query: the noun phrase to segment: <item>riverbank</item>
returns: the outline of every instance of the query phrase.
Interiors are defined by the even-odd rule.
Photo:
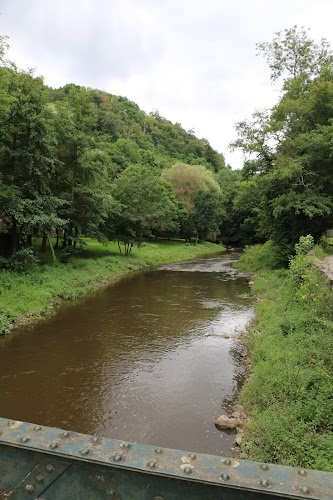
[[[253,292],[259,299],[255,311],[255,317],[249,328],[249,336],[244,339],[245,345],[250,354],[252,363],[252,374],[245,384],[240,396],[240,401],[251,418],[244,430],[244,437],[241,447],[241,457],[247,459],[322,470],[333,471],[333,359],[333,299],[330,282],[312,262],[308,255],[300,253],[292,261],[289,269],[272,269],[271,264],[270,246],[258,246],[246,250],[238,266],[242,271],[252,272]]]
[[[152,265],[179,261],[198,257],[223,250],[222,246],[208,242],[200,242],[195,245],[185,244],[181,241],[166,240],[155,242],[144,242],[139,248],[134,247],[130,256],[120,255],[117,244],[112,242],[105,246],[100,244],[96,241],[86,238],[84,247],[77,250],[76,254],[71,256],[70,262],[65,263],[60,261],[63,255],[60,250],[56,252],[57,261],[53,264],[48,254],[39,254],[40,262],[28,265],[22,273],[5,270],[0,273],[0,333],[7,334],[14,328],[22,324],[31,324],[52,314],[54,310],[54,306],[61,301],[75,299],[80,297],[110,283],[125,274]]]

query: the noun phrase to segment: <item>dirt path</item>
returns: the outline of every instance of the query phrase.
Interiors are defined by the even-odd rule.
[[[315,263],[322,271],[328,278],[331,282],[333,288],[333,255],[328,255],[330,256],[326,256],[321,262],[319,259],[315,259]]]

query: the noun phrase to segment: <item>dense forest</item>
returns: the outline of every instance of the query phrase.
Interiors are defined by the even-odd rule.
[[[0,53],[0,227],[2,266],[6,266],[14,259],[33,259],[32,238],[42,237],[41,250],[49,246],[54,258],[52,238],[56,237],[55,247],[62,247],[68,252],[75,248],[82,235],[94,238],[101,242],[118,241],[120,252],[130,253],[132,247],[146,237],[182,237],[187,241],[192,238],[243,244],[271,240],[280,247],[279,261],[285,261],[301,235],[311,234],[318,240],[326,228],[333,227],[333,140],[333,59],[331,51],[325,39],[318,45],[310,39],[307,32],[296,27],[277,34],[272,43],[258,44],[259,52],[266,57],[272,72],[272,81],[279,83],[280,94],[277,104],[270,110],[256,112],[251,120],[236,125],[238,137],[231,147],[242,148],[247,158],[242,170],[234,171],[225,163],[224,156],[213,149],[206,139],[198,139],[191,130],[186,132],[179,123],[173,124],[156,111],[147,114],[127,98],[73,84],[56,89],[45,86],[42,77],[36,77],[33,72],[20,70],[13,63],[6,60],[7,38],[1,36]]]

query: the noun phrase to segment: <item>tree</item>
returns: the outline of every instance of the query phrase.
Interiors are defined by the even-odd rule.
[[[167,232],[168,230],[177,231],[177,221],[178,207],[172,192],[171,186],[148,167],[139,165],[134,165],[127,168],[115,182],[112,188],[112,194],[114,198],[121,206],[121,211],[117,214],[111,217],[107,227],[111,228],[109,237],[118,241],[119,249],[121,253],[121,250],[119,242],[123,242],[125,247],[125,254],[128,255],[135,244],[139,244],[144,236],[150,236],[155,232]]]
[[[34,77],[32,73],[19,72],[15,69],[0,68],[1,73],[5,75],[7,88],[6,93],[10,96],[6,109],[2,108],[5,118],[0,125],[0,173],[2,181],[0,197],[4,198],[3,214],[12,238],[12,245],[11,254],[15,255],[19,247],[29,245],[34,230],[44,230],[60,222],[57,209],[61,203],[51,190],[51,180],[55,171],[56,161],[54,130],[52,120],[46,105],[46,96],[42,79]]]
[[[333,199],[332,158],[333,96],[333,61],[331,51],[325,41],[319,46],[307,38],[306,31],[297,32],[295,28],[284,32],[285,38],[280,32],[272,44],[260,44],[272,66],[272,79],[276,80],[282,73],[284,68],[288,69],[291,76],[283,81],[283,92],[278,103],[270,112],[256,113],[252,123],[242,122],[237,125],[239,137],[231,146],[241,148],[250,157],[243,167],[243,178],[254,183],[259,194],[251,211],[256,214],[259,231],[278,243],[283,241],[285,248],[291,251],[301,235],[312,233],[317,239],[324,230],[332,225]]]
[[[187,241],[194,235],[203,234],[208,234],[211,225],[211,233],[217,233],[216,218],[221,215],[217,208],[220,192],[220,188],[213,176],[212,172],[208,170],[202,165],[190,165],[181,163],[177,163],[172,167],[162,172],[162,177],[172,184],[176,199],[184,204],[189,214],[188,220],[183,223],[183,232]],[[206,210],[209,205],[212,211]]]
[[[206,239],[212,241],[216,241],[217,237],[220,233],[220,229],[222,218],[225,214],[221,202],[220,189],[216,189],[216,187],[212,187],[208,189],[200,191],[196,197],[195,202],[195,211],[193,217],[193,223],[197,238]]]
[[[332,67],[333,59],[333,54],[327,41],[323,38],[318,46],[308,35],[309,30],[301,29],[299,31],[296,24],[293,28],[278,32],[272,42],[257,43],[258,52],[264,55],[272,72],[271,79],[274,83],[285,73],[290,77],[295,79],[301,76],[312,79],[320,75],[325,67]]]

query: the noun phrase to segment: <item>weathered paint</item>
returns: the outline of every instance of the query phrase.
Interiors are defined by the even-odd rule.
[[[211,455],[199,454],[92,436],[0,418],[0,499],[2,490],[9,492],[4,498],[19,500],[30,498],[45,500],[62,499],[91,499],[114,498],[124,500],[155,500],[236,499],[290,498],[294,499],[333,500],[333,474],[325,472],[225,458]]]

